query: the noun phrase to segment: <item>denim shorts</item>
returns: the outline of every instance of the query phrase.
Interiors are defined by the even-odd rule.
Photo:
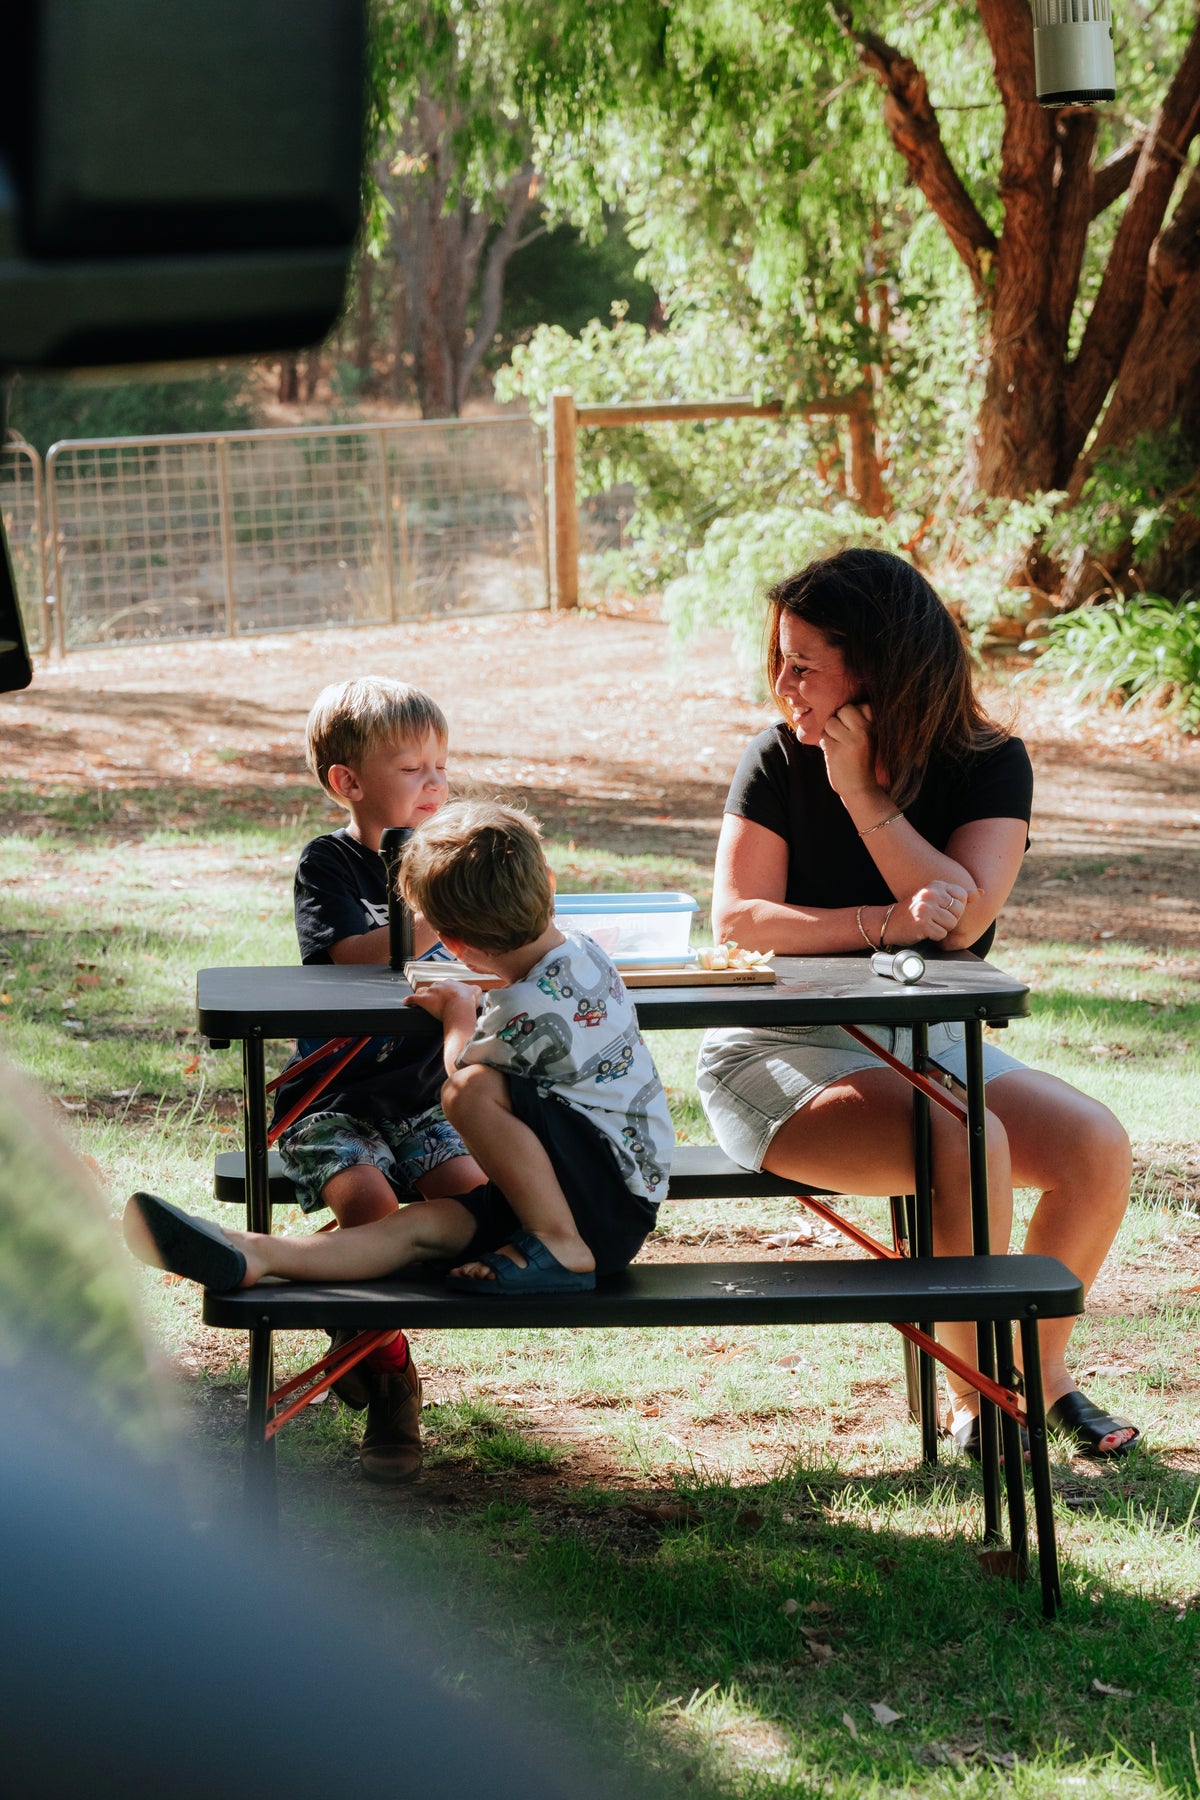
[[[339,1112],[319,1112],[306,1115],[282,1135],[278,1145],[286,1173],[295,1185],[301,1210],[309,1214],[325,1206],[323,1187],[336,1175],[353,1166],[368,1165],[381,1169],[402,1204],[422,1199],[415,1183],[452,1158],[470,1155],[462,1140],[436,1104],[417,1114],[368,1123]]]
[[[702,1041],[696,1078],[703,1108],[720,1147],[741,1166],[759,1171],[775,1133],[824,1088],[859,1071],[885,1066],[838,1027],[758,1027],[709,1031]],[[931,1024],[928,1034],[929,1057],[965,1087],[966,1075],[964,1027],[957,1024]],[[903,1062],[911,1062],[911,1031],[905,1027],[869,1026],[860,1029]],[[985,1040],[983,1052],[985,1082],[1026,1066]]]

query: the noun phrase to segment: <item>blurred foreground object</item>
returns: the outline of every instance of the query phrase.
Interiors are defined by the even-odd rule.
[[[33,0],[7,10],[0,78],[0,366],[76,366],[233,355],[301,347],[323,337],[340,312],[347,270],[359,227],[364,105],[364,10],[355,0],[86,0]]]
[[[441,1800],[624,1800],[639,1784],[597,1774],[598,1750],[519,1713],[515,1695],[532,1684],[528,1670],[507,1667],[502,1699],[487,1700],[489,1678],[461,1652],[463,1623],[451,1623],[449,1652],[419,1620],[453,1618],[453,1602],[405,1579],[403,1609],[382,1610],[379,1589],[334,1592],[328,1558],[318,1573],[281,1568],[200,1526],[189,1514],[160,1394],[149,1372],[127,1255],[81,1164],[58,1142],[46,1107],[6,1071],[0,1071],[0,1525],[0,1608],[6,1647],[0,1726],[0,1789],[23,1800],[130,1800],[165,1794],[173,1800],[324,1800],[359,1793]]]

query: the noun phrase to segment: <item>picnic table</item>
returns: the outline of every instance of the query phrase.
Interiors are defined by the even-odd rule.
[[[326,1328],[573,1326],[917,1320],[925,1329],[934,1317],[975,1319],[983,1393],[984,1528],[991,1541],[1000,1537],[1000,1456],[993,1396],[1001,1407],[1010,1534],[1017,1556],[1025,1557],[1024,1489],[1011,1358],[1011,1324],[1021,1329],[1044,1611],[1059,1602],[1036,1320],[1083,1310],[1078,1279],[1050,1257],[990,1257],[982,1030],[1028,1013],[1028,987],[968,952],[930,958],[922,981],[909,986],[884,978],[859,956],[777,957],[774,986],[640,987],[633,996],[643,1031],[722,1026],[841,1026],[855,1036],[871,1024],[911,1028],[915,1169],[910,1258],[897,1262],[640,1265],[598,1284],[594,1295],[498,1303],[490,1297],[462,1296],[411,1279],[336,1287],[283,1284],[204,1296],[205,1322],[249,1332],[247,1485],[262,1520],[275,1517],[273,1408],[283,1395],[272,1395],[272,1336],[275,1329]],[[203,969],[197,991],[199,1031],[216,1047],[241,1043],[246,1139],[236,1182],[225,1156],[224,1195],[244,1198],[249,1229],[270,1231],[273,1187],[280,1189],[267,1142],[265,1047],[267,1040],[396,1034],[439,1035],[440,1024],[423,1011],[402,1005],[412,989],[400,972],[379,964]],[[929,1107],[959,1105],[968,1135],[974,1259],[931,1257]],[[796,1183],[739,1169],[714,1149],[681,1146],[672,1169],[669,1198],[796,1191]],[[962,1023],[967,1077],[965,1108],[922,1074],[930,1024]],[[937,1457],[934,1367],[922,1358],[922,1439],[926,1461]],[[887,1256],[865,1233],[850,1230],[858,1241]]]

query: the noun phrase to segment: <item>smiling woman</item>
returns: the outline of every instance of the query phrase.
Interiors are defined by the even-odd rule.
[[[746,747],[727,798],[718,847],[713,900],[714,937],[789,954],[878,953],[926,942],[986,954],[1025,853],[1033,777],[1025,746],[986,716],[975,697],[967,653],[958,629],[933,589],[909,563],[884,552],[857,548],[813,564],[771,589],[767,673],[783,719]],[[721,1147],[742,1164],[838,1191],[885,1195],[912,1191],[911,1095],[906,1083],[834,1028],[710,1031],[701,1048],[698,1087]],[[988,1044],[984,1050],[994,1247],[1008,1243],[1014,1184],[1042,1191],[1024,1248],[1059,1257],[1089,1284],[1106,1256],[1127,1204],[1131,1158],[1127,1136],[1107,1108]],[[1052,1419],[1086,1452],[1110,1456],[1133,1446],[1135,1428],[1099,1412],[1077,1390],[1065,1364],[1069,1320],[1042,1326],[1045,1386]],[[967,1145],[959,1125],[933,1109],[934,1239],[939,1254],[969,1253]],[[929,1055],[953,1082],[966,1081],[961,1029],[938,1025],[929,1032]],[[952,1376],[952,1427],[968,1454],[978,1449],[977,1395]],[[940,1335],[966,1361],[974,1360],[970,1330],[946,1325]],[[884,1048],[908,1060],[908,1033],[871,1029]]]

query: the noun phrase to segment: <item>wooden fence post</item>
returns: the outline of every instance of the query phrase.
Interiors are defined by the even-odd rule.
[[[572,393],[568,390],[555,390],[551,396],[549,426],[549,454],[550,466],[549,513],[553,601],[556,608],[572,608],[578,605],[579,532],[576,487],[576,409]]]

